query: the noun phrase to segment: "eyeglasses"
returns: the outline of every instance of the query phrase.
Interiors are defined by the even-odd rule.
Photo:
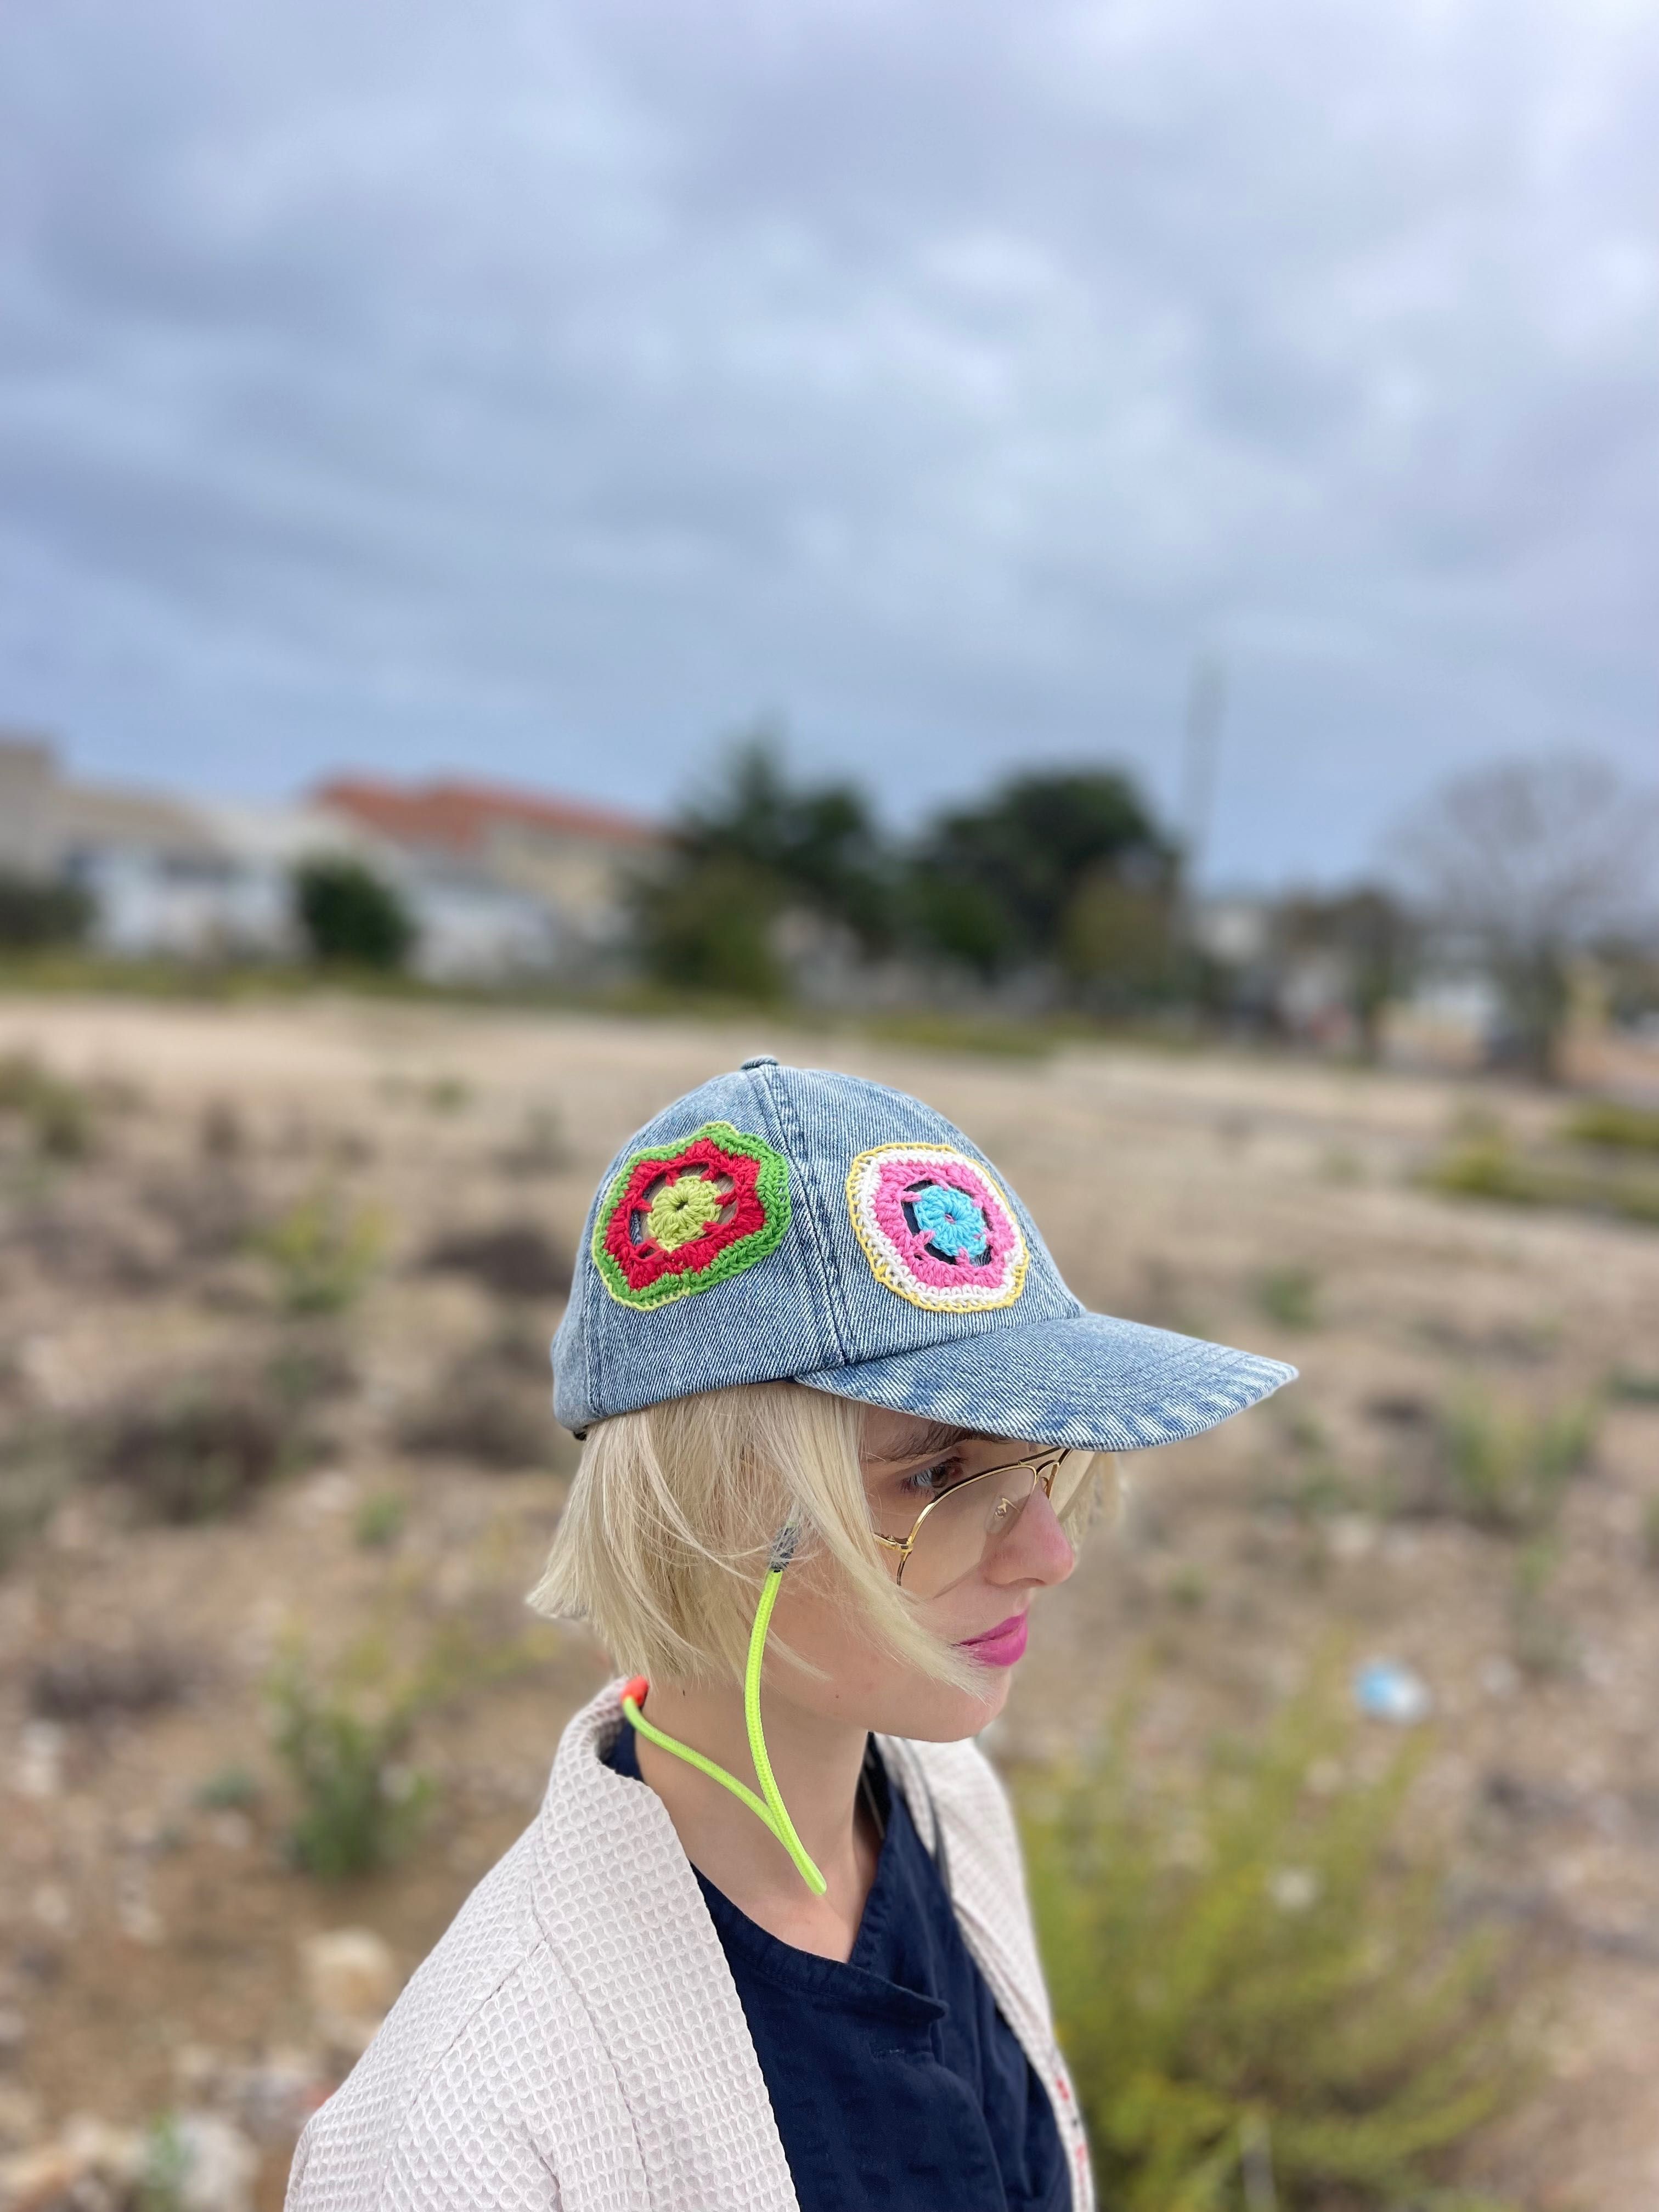
[[[903,1538],[873,1531],[878,1543],[898,1554],[897,1581],[911,1595],[924,1599],[939,1595],[975,1568],[989,1547],[1012,1530],[1040,1483],[1057,1515],[1073,1504],[1090,1474],[1094,1455],[1052,1446],[1019,1460],[967,1475],[927,1503]]]

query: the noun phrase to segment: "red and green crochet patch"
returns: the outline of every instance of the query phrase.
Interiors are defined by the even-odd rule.
[[[592,1237],[592,1256],[608,1291],[620,1303],[647,1310],[730,1279],[772,1252],[787,1229],[790,1210],[787,1162],[773,1147],[725,1122],[713,1122],[674,1144],[640,1150],[624,1162],[601,1202]]]

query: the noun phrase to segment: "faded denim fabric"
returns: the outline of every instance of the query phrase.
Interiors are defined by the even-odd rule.
[[[763,1055],[675,1100],[628,1141],[608,1168],[588,1212],[569,1304],[553,1345],[556,1414],[575,1432],[607,1416],[694,1393],[766,1380],[794,1379],[831,1393],[1009,1438],[1116,1451],[1179,1441],[1214,1425],[1295,1378],[1294,1368],[1266,1358],[1085,1310],[1064,1283],[1031,1218],[994,1164],[950,1122],[918,1100],[884,1085],[836,1072],[793,1068]],[[638,1149],[677,1142],[714,1121],[763,1139],[788,1163],[790,1225],[775,1250],[731,1278],[646,1310],[613,1298],[592,1258],[594,1225],[614,1176]],[[854,1226],[846,1187],[853,1160],[872,1147],[908,1142],[950,1147],[985,1170],[1009,1200],[1029,1249],[1023,1291],[1009,1304],[958,1312],[920,1306],[878,1279]]]

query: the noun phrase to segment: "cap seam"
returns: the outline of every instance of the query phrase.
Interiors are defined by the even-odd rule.
[[[844,1364],[851,1362],[849,1330],[834,1266],[830,1240],[822,1218],[817,1191],[809,1169],[805,1133],[781,1081],[775,1088],[771,1078],[782,1075],[782,1069],[775,1063],[748,1072],[763,1092],[765,1102],[777,1122],[791,1158],[799,1170],[803,1215],[811,1222],[811,1244],[820,1281],[826,1312]]]

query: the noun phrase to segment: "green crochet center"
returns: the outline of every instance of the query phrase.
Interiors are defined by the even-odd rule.
[[[623,1160],[598,1212],[589,1246],[592,1259],[609,1294],[619,1303],[646,1311],[730,1279],[774,1251],[789,1226],[790,1204],[787,1164],[783,1156],[758,1137],[742,1133],[727,1122],[707,1123],[668,1145],[639,1149]],[[757,1163],[757,1194],[765,1216],[762,1226],[733,1242],[701,1270],[666,1273],[640,1289],[631,1285],[605,1248],[605,1237],[617,1208],[622,1204],[635,1169],[643,1161],[678,1159],[689,1146],[707,1138],[726,1151],[750,1158]],[[717,1212],[725,1201],[702,1176],[683,1176],[658,1194],[647,1217],[647,1227],[665,1249],[673,1247],[659,1235],[651,1218],[664,1200],[689,1183],[697,1183],[708,1191]],[[699,1230],[675,1236],[675,1242],[685,1242]]]
[[[718,1218],[725,1203],[722,1195],[703,1175],[682,1176],[665,1187],[654,1197],[645,1218],[649,1236],[665,1250],[672,1250],[700,1235]]]

